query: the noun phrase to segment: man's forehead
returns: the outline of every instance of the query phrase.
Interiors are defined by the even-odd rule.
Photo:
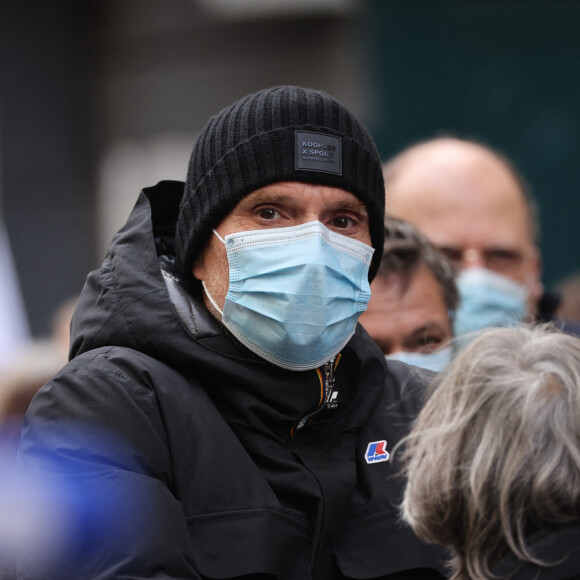
[[[477,247],[506,245],[508,246],[533,244],[533,238],[528,217],[523,204],[517,204],[515,200],[503,200],[497,204],[483,196],[471,195],[467,191],[463,196],[439,195],[425,196],[421,199],[408,199],[405,205],[399,204],[395,208],[387,206],[387,212],[411,222],[417,227],[436,245]]]
[[[504,228],[516,231],[520,243],[533,243],[536,233],[534,212],[516,175],[503,159],[490,150],[476,144],[449,139],[442,139],[418,146],[406,153],[396,164],[387,183],[387,211],[412,222],[422,228],[432,227],[438,220],[440,228],[447,228],[452,220],[456,220],[467,228],[476,227],[486,221],[495,223],[498,233]],[[482,226],[489,230],[490,226]]]

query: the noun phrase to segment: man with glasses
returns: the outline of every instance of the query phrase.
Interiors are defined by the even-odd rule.
[[[455,319],[454,328],[457,337],[492,326],[508,326],[520,320],[552,320],[558,299],[544,291],[541,282],[541,260],[537,245],[538,225],[536,206],[524,181],[510,161],[496,152],[475,142],[453,138],[437,138],[410,147],[384,165],[387,214],[412,222],[449,258],[459,266],[460,274],[457,281],[461,300]],[[565,331],[580,335],[580,327],[559,320]]]

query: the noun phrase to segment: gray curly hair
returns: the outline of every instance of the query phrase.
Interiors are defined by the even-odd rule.
[[[580,519],[580,340],[546,325],[493,329],[483,333],[461,352],[445,372],[441,373],[429,388],[427,400],[407,440],[403,458],[408,481],[402,506],[403,517],[423,540],[449,547],[453,556],[450,566],[454,572],[453,580],[489,578],[495,562],[511,553],[520,561],[547,564],[534,558],[526,544],[526,534],[547,524],[568,522]]]

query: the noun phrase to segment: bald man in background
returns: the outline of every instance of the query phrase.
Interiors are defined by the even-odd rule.
[[[384,165],[387,214],[411,222],[425,234],[431,242],[459,267],[460,274],[457,280],[461,301],[454,323],[456,337],[494,326],[509,326],[520,320],[552,321],[558,304],[558,297],[544,291],[541,281],[541,258],[537,243],[539,231],[536,205],[523,179],[509,160],[491,149],[472,141],[446,137],[423,142],[406,149]],[[567,332],[580,335],[580,325],[558,319],[557,324]]]

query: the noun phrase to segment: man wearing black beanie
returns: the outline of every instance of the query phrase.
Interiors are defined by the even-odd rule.
[[[20,450],[22,463],[43,483],[43,500],[59,517],[45,528],[35,525],[34,542],[19,558],[20,577],[45,580],[246,578],[283,580],[363,578],[427,579],[444,577],[443,554],[418,540],[398,519],[402,482],[389,451],[404,436],[421,405],[425,376],[399,362],[388,363],[357,321],[370,296],[369,283],[377,272],[383,245],[384,189],[380,159],[373,140],[357,118],[332,96],[320,91],[284,85],[246,96],[210,119],[194,146],[185,183],[164,182],[143,191],[125,226],[116,234],[102,267],[89,275],[72,322],[71,362],[41,390],[29,409]]]

